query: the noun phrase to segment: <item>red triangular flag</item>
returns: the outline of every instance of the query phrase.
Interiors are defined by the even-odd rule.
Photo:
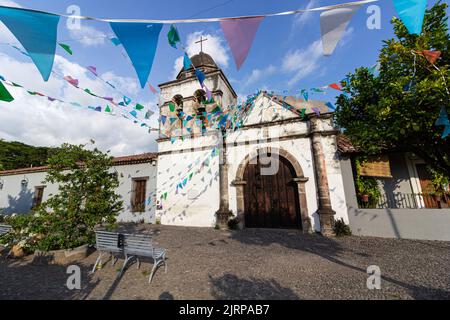
[[[251,18],[235,19],[225,20],[220,22],[223,31],[230,47],[238,70],[239,70],[241,66],[245,60],[248,54],[259,26],[264,17],[253,17]]]
[[[342,89],[340,85],[336,83],[332,83],[334,84],[330,84],[329,87],[334,89],[337,90],[342,91]]]
[[[157,94],[158,92],[149,82],[149,87],[153,94]]]
[[[423,50],[422,53],[427,60],[432,64],[434,64],[439,57],[440,57],[441,53],[441,51]]]

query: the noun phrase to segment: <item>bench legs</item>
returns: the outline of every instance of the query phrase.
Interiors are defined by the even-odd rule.
[[[167,273],[167,265],[165,261],[165,253],[160,259],[156,260],[154,260],[154,265],[150,274],[149,279],[149,283],[151,283],[155,272],[157,268],[160,264],[164,264],[165,269],[165,273]]]
[[[135,257],[133,256],[129,256],[126,254],[125,253],[125,258],[123,266],[120,272],[120,275],[121,277],[126,267],[129,262],[130,261]]]
[[[103,252],[100,252],[98,257],[95,263],[91,272],[92,273],[94,273],[99,263],[101,263],[101,258],[103,254]]]

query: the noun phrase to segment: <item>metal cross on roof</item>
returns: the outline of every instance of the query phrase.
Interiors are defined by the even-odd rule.
[[[200,39],[200,40],[194,43],[200,43],[201,50],[200,51],[202,54],[203,50],[203,42],[207,41],[209,39],[203,39],[202,35]]]

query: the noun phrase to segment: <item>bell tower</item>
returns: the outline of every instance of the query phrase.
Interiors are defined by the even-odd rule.
[[[191,66],[188,70],[181,69],[175,80],[164,83],[159,85],[161,92],[159,107],[160,115],[163,121],[160,121],[160,139],[175,137],[204,134],[208,127],[204,122],[203,115],[209,112],[218,105],[225,111],[229,106],[237,104],[237,96],[229,81],[221,69],[217,65],[211,56],[202,51],[190,58],[192,63],[195,67]],[[202,71],[206,78],[204,82],[207,88],[211,91],[214,104],[208,102],[207,94],[201,86],[195,74],[195,69]],[[187,115],[191,121],[185,121]]]

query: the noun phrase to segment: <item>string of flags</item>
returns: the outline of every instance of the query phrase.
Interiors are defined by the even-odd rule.
[[[116,109],[111,106],[106,104],[106,107],[98,106],[84,106],[77,102],[70,102],[66,101],[43,94],[39,92],[27,89],[23,86],[14,82],[9,81],[0,75],[0,101],[12,102],[14,99],[10,93],[3,84],[3,83],[11,87],[20,88],[26,91],[29,95],[34,96],[38,96],[46,99],[51,102],[58,102],[75,107],[78,109],[82,108],[87,110],[104,113],[113,116],[119,115],[128,120],[132,121],[136,124],[149,129],[149,131],[158,131],[158,128],[152,128],[146,123],[138,119],[138,114],[135,110],[129,111],[121,108],[121,109]],[[116,110],[120,111],[116,114]]]
[[[64,75],[52,70],[52,73],[58,78],[70,84],[77,89],[78,89],[89,95],[106,101],[114,106],[119,107],[128,108],[132,107],[132,110],[126,110],[135,118],[139,118],[139,115],[145,108],[141,103],[137,102],[133,102],[133,100],[117,89],[117,87],[110,82],[104,79],[99,75],[95,66],[89,66],[85,68],[97,79],[100,80],[111,87],[115,91],[122,97],[122,101],[116,103],[113,97],[109,97],[97,94],[88,88],[81,88],[79,80],[74,78],[69,75]],[[149,119],[155,113],[149,109],[145,112],[145,119]],[[29,55],[16,46],[9,44],[7,44],[16,50],[29,57]],[[62,43],[58,44],[66,49],[64,50],[70,51],[72,55],[73,53],[70,46]],[[111,110],[111,106],[107,105],[105,110]],[[157,92],[150,84],[151,88]]]
[[[362,0],[322,7],[253,16],[245,16],[218,18],[177,20],[149,20],[103,19],[81,16],[69,16],[34,10],[4,6],[0,6],[0,19],[8,28],[22,45],[35,64],[45,81],[49,79],[53,65],[57,41],[57,30],[60,17],[108,22],[116,37],[110,39],[117,46],[122,45],[131,61],[137,74],[141,87],[144,89],[151,71],[160,33],[164,24],[173,24],[207,22],[219,22],[234,58],[237,69],[240,69],[248,55],[258,29],[263,20],[268,17],[292,15],[309,12],[320,12],[320,23],[324,55],[331,55],[353,15],[361,5],[375,2],[379,0]],[[393,0],[399,7],[400,17],[406,21],[416,29],[417,21],[416,16],[420,15],[424,0]],[[70,47],[63,44],[59,44],[67,53],[72,54]],[[177,43],[177,37],[172,40]],[[416,4],[420,2],[421,6]]]

